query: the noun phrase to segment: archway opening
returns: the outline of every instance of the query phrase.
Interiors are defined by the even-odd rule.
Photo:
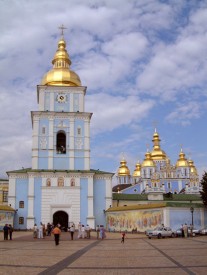
[[[57,153],[64,154],[66,153],[66,135],[64,131],[59,131],[57,134],[57,140],[56,147]]]
[[[58,224],[60,224],[62,230],[63,230],[67,231],[69,218],[67,213],[63,211],[58,211],[54,213],[53,216],[53,222],[54,226]]]

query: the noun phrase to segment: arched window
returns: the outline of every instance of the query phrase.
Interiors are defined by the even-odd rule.
[[[56,147],[57,153],[61,154],[65,154],[66,152],[66,135],[64,131],[59,131],[57,134]]]
[[[49,187],[51,186],[51,180],[48,178],[46,182],[46,186]]]
[[[64,178],[63,177],[59,177],[58,180],[58,186],[60,187],[64,186]]]
[[[75,180],[76,179],[72,178],[70,183],[72,183],[69,185],[74,186],[75,186]]]

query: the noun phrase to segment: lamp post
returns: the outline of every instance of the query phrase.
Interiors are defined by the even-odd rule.
[[[194,208],[192,207],[190,207],[190,211],[192,215],[192,226],[194,226],[194,218],[193,220],[194,216],[193,218]]]

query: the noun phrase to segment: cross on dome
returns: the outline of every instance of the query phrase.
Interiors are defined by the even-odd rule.
[[[61,30],[61,34],[63,37],[64,33],[64,29],[67,29],[63,24],[59,27],[57,27]]]

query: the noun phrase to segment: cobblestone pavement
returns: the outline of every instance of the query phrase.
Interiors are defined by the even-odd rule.
[[[121,233],[107,233],[107,238],[104,240],[97,240],[93,231],[91,239],[78,239],[75,235],[75,239],[71,242],[69,233],[62,233],[59,247],[54,244],[53,236],[42,239],[33,239],[31,232],[14,232],[14,237],[12,241],[3,241],[3,233],[0,231],[0,274],[59,274],[63,275],[68,274],[80,275],[85,274],[105,274],[109,275],[113,274],[145,274],[149,275],[176,274],[207,274],[207,236],[202,236],[191,238],[180,238],[148,239],[144,234],[127,234],[124,245],[121,242]]]

